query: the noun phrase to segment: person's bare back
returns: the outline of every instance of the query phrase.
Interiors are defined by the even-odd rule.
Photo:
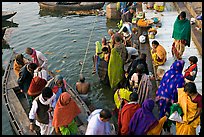
[[[86,82],[85,81],[85,76],[84,78],[82,74],[80,74],[80,81],[76,83],[76,90],[81,94],[87,94],[89,92],[90,88],[90,83]]]

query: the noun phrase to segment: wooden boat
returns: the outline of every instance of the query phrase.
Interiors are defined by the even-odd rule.
[[[12,12],[2,11],[2,19],[3,21],[8,19],[14,16],[17,12]]]
[[[57,10],[59,11],[60,9],[60,11],[64,10],[69,11],[85,11],[89,10],[100,9],[104,6],[105,2],[68,2],[64,3],[63,1],[63,4],[56,2],[39,2],[39,5],[41,9]]]
[[[31,132],[29,129],[29,124],[30,124],[28,116],[30,108],[29,107],[25,97],[23,93],[21,92],[17,83],[17,78],[13,70],[13,66],[15,55],[18,54],[14,52],[11,56],[10,60],[6,69],[3,77],[2,82],[3,100],[9,115],[9,120],[14,130],[17,135],[35,135],[39,134],[39,127],[35,132]],[[69,92],[74,100],[75,100],[81,111],[81,113],[77,116],[76,121],[78,126],[79,132],[81,135],[85,134],[87,124],[87,119],[90,113],[91,113],[87,106],[78,94],[78,92],[74,90],[71,86],[67,84],[67,92],[69,88],[71,92]]]

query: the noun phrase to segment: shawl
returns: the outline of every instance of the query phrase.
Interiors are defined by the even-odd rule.
[[[33,51],[31,56],[33,59],[33,63],[37,64],[38,67],[39,65],[38,59],[37,56],[36,51],[33,47],[32,50]]]
[[[52,125],[55,127],[58,127],[65,126],[71,123],[74,118],[80,113],[81,113],[81,112],[75,101],[71,98],[71,95],[67,92],[63,92],[60,96],[56,104],[56,106],[54,110],[54,113]]]
[[[153,115],[152,111],[154,107],[154,101],[151,99],[146,99],[142,105],[142,108],[139,108],[134,114],[130,121],[129,126],[129,134],[132,135],[143,135],[147,134],[148,131],[152,129],[156,126],[158,125],[158,121],[154,115]]]
[[[172,38],[176,39],[177,40],[186,40],[187,44],[185,44],[190,46],[191,34],[191,28],[190,21],[187,19],[183,20],[179,20],[179,15],[176,19],[175,23],[174,21],[173,33]]]
[[[114,47],[111,51],[110,60],[109,59],[108,69],[108,73],[109,81],[111,88],[113,88],[117,86],[117,85],[124,77],[123,61],[121,57],[115,48]]]
[[[156,49],[157,56],[162,60],[165,60],[166,58],[166,51],[163,46],[159,45],[158,45]]]
[[[117,90],[114,94],[114,101],[117,108],[118,109],[119,109],[122,102],[122,99],[124,99],[128,101],[130,101],[129,97],[132,92],[124,88],[121,88]]]
[[[184,86],[184,78],[182,72],[184,65],[185,62],[182,60],[178,60],[173,63],[170,68],[164,75],[161,81],[157,91],[156,94],[156,101],[160,100],[158,99],[163,99],[167,101],[171,101],[172,103],[177,102],[178,95],[177,90],[177,88],[180,88]]]
[[[197,66],[197,64],[192,64],[194,65],[189,66],[187,70],[184,75],[184,79],[185,78],[188,76],[190,76],[190,72],[192,72]]]

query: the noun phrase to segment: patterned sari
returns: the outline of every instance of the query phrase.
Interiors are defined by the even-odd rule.
[[[158,103],[160,111],[159,118],[162,118],[165,114],[167,111],[169,114],[170,110],[171,103],[174,103],[178,101],[178,95],[177,88],[180,88],[184,86],[184,78],[182,74],[182,72],[184,65],[185,62],[182,60],[178,60],[173,63],[170,68],[164,75],[161,81],[157,91],[156,92],[156,102]]]

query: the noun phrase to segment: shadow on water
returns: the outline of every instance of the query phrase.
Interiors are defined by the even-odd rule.
[[[2,28],[5,27],[9,28],[14,27],[18,27],[19,24],[12,21],[6,20],[7,21],[2,21]]]

